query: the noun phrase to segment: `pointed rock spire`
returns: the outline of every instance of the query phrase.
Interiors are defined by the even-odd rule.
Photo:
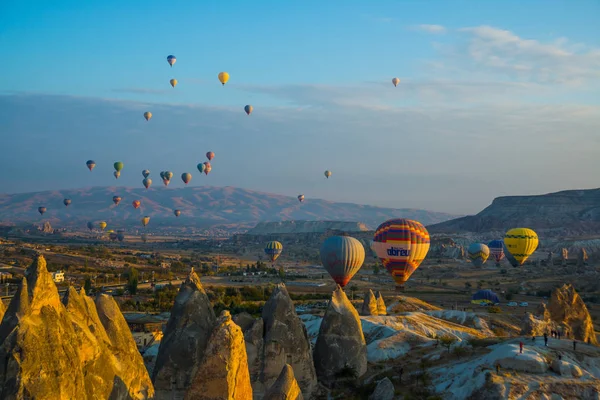
[[[0,301],[0,321],[1,321],[6,311],[6,306],[5,306],[3,301],[1,299]]]
[[[12,299],[7,309],[0,325],[0,345],[5,340],[18,324],[18,323],[29,311],[29,301],[27,280],[23,277],[20,285]]]
[[[190,387],[185,396],[185,400],[219,400],[223,399],[234,400],[252,400],[252,391],[246,353],[244,338],[240,327],[234,323],[229,312],[224,310],[217,321],[216,326],[208,342],[205,353]]]
[[[333,295],[321,324],[314,352],[314,358],[316,370],[319,380],[327,384],[332,383],[336,378],[337,374],[346,368],[351,368],[359,378],[367,371],[367,350],[360,319],[358,313],[342,289],[338,286]]]
[[[46,261],[43,255],[38,255],[27,269],[25,273],[27,279],[29,295],[31,296],[31,300],[30,305],[32,313],[39,313],[42,307],[49,306],[57,310],[61,307],[60,297],[56,286],[52,279],[52,275],[48,271],[46,265]]]
[[[193,375],[202,359],[209,339],[216,323],[216,318],[213,309],[197,274],[192,270],[186,280],[181,286],[171,311],[171,315],[161,341],[153,373],[153,382],[158,396],[172,396],[174,390],[181,396],[192,382]]]
[[[378,313],[379,316],[386,316],[387,314],[387,308],[384,301],[383,297],[380,291],[377,291],[376,294],[377,305]]]
[[[279,376],[266,393],[263,400],[303,400],[302,392],[295,378],[293,369],[289,364],[285,364]]]
[[[377,301],[373,292],[370,288],[369,290],[365,292],[362,306],[360,315],[367,316],[378,316],[378,308]]]

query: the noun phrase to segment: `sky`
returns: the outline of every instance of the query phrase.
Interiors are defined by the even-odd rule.
[[[9,193],[109,185],[141,186],[141,169],[150,169],[155,186],[160,184],[159,171],[172,170],[179,186],[181,172],[192,172],[192,185],[233,186],[273,193],[400,208],[408,207],[462,214],[476,214],[498,196],[540,194],[562,190],[599,187],[600,139],[600,4],[597,0],[561,1],[557,0],[503,1],[273,1],[45,1],[0,1],[0,44],[5,58],[0,73],[0,161],[2,192]],[[208,150],[216,153],[211,174],[201,177],[196,167]],[[123,161],[126,165],[117,183],[112,176],[113,161]],[[221,70],[230,73],[230,81],[223,87],[216,77]],[[88,159],[94,159],[98,166],[91,174],[84,165]],[[165,57],[175,54],[177,63],[170,68]],[[255,111],[248,117],[242,109],[251,103]],[[145,110],[154,113],[149,123],[142,116]],[[171,77],[179,80],[176,89],[169,86]],[[327,168],[334,174],[327,180],[322,174]],[[393,77],[401,78],[397,88],[391,82]]]

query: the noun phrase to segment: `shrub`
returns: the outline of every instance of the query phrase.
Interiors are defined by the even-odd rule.
[[[488,313],[502,313],[502,311],[500,307],[496,306],[491,306],[489,307],[488,308]]]

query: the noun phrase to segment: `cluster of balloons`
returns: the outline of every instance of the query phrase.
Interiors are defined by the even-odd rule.
[[[503,240],[493,240],[487,245],[480,243],[474,243],[469,246],[468,251],[468,256],[474,266],[481,267],[487,260],[491,254],[498,266],[502,259],[506,258],[510,263],[514,267],[522,266],[529,257],[534,253],[538,246],[539,242],[538,236],[532,229],[526,228],[514,228],[506,232]]]

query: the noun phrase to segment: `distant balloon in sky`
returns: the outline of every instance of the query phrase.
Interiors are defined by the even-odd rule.
[[[164,175],[166,179],[170,181],[174,175],[174,173],[170,171],[166,171]]]
[[[182,181],[187,185],[191,180],[192,179],[192,175],[189,173],[183,173],[181,176]]]
[[[229,74],[226,72],[221,72],[218,74],[218,78],[222,85],[225,85],[229,79]]]
[[[167,58],[167,60],[170,66],[172,67],[176,62],[176,57],[173,55],[169,55]]]
[[[178,81],[176,79],[172,79],[171,78],[170,83],[173,88],[175,88],[176,84],[177,86]]]
[[[268,256],[272,263],[273,262],[279,257],[279,255],[282,253],[283,247],[281,243],[277,241],[271,241],[266,244],[266,245],[264,249],[265,254]]]
[[[210,162],[204,162],[204,171],[205,175],[209,175],[207,174],[212,170],[212,166],[211,166]]]
[[[118,171],[114,171],[113,174],[116,179],[118,179],[120,176],[120,172]]]
[[[149,121],[152,117],[152,113],[150,112],[145,112],[144,114],[144,118],[147,120],[145,121]]]
[[[510,254],[512,259],[516,260],[519,266],[524,264],[528,257],[534,253],[539,243],[539,240],[536,232],[528,228],[515,228],[506,232],[504,239],[505,248]],[[507,253],[506,257],[510,260]],[[516,267],[518,265],[512,265]]]
[[[181,215],[181,211],[177,209],[178,210],[174,210],[174,214],[177,218],[178,217]]]
[[[205,171],[206,167],[204,163],[199,163],[197,166],[197,168],[201,174],[202,173]]]
[[[89,221],[91,222],[87,222],[87,227],[90,231],[93,230],[94,226],[93,222]]]
[[[501,240],[492,240],[492,241],[488,243],[488,247],[490,250],[490,254],[495,260],[498,265],[500,262],[505,256],[503,248],[503,241]]]
[[[46,211],[47,210],[46,207],[38,207],[38,211],[42,216]]]
[[[150,171],[146,169],[142,171],[142,174],[144,178],[146,178],[150,175]]]
[[[297,196],[298,200],[301,202],[303,202],[305,198],[306,197],[302,194],[301,194]]]
[[[141,205],[141,201],[139,200],[134,200],[132,203],[133,207],[136,209],[138,209],[140,206]]]
[[[119,196],[113,196],[113,199],[112,199],[115,205],[118,205],[120,202],[122,198]]]
[[[244,108],[244,109],[248,116],[249,115],[253,112],[253,106],[251,105],[246,105]]]
[[[95,161],[91,160],[88,160],[86,163],[86,165],[90,171],[92,171],[96,165]]]
[[[472,263],[476,267],[481,267],[487,260],[490,254],[490,250],[488,246],[484,244],[480,243],[472,243],[468,248],[467,252],[468,256]]]
[[[99,227],[102,229],[100,230],[104,230],[107,226],[107,223],[105,221],[101,221],[99,224]]]
[[[122,162],[118,161],[120,162],[115,162],[114,165],[113,164],[115,170],[119,172],[123,169],[124,165],[123,162]]]
[[[147,242],[148,236],[147,234],[142,234],[141,236],[141,240],[145,243]]]
[[[211,161],[214,159],[215,155],[215,153],[211,151],[210,151],[206,153],[206,156],[210,162]]]
[[[141,219],[142,224],[144,227],[149,223],[150,219],[150,217],[148,216],[146,216]]]
[[[392,83],[393,83],[395,87],[400,83],[400,79],[396,77],[392,79]]]
[[[324,173],[324,174],[327,179],[332,175],[331,171],[327,170]]]
[[[320,256],[322,264],[336,283],[344,288],[350,280],[363,265],[365,257],[365,251],[361,242],[354,238],[347,236],[331,236],[324,241],[320,249]]]
[[[153,181],[149,178],[145,178],[142,183],[143,183],[144,187],[147,189],[151,186],[152,182]]]
[[[71,200],[69,199],[65,199],[64,198],[63,203],[65,206],[69,206],[71,204]]]

